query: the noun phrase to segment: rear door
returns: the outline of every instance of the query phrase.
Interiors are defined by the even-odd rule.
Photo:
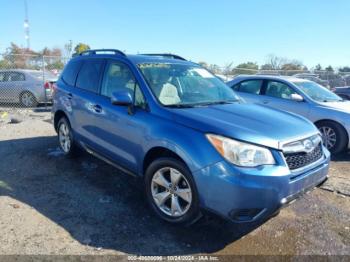
[[[250,103],[260,103],[260,99],[261,99],[260,95],[263,85],[264,80],[256,79],[251,79],[249,80],[245,80],[237,84],[232,87],[235,91],[237,91],[240,96]]]
[[[93,144],[95,140],[96,128],[95,117],[101,114],[101,109],[96,105],[99,95],[98,95],[102,78],[104,63],[105,65],[105,59],[86,59],[82,64],[76,79],[75,86],[66,95],[71,102],[72,110],[72,114],[74,121],[74,131],[79,135],[81,140],[89,144]]]
[[[293,94],[299,94],[294,88],[290,86],[285,83],[275,80],[264,80],[266,81],[263,89],[260,101],[261,104],[267,106],[277,109],[287,111],[301,115],[308,118],[310,107],[307,101],[296,101],[291,98]]]

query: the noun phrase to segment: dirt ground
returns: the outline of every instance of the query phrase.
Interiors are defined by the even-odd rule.
[[[86,154],[74,160],[66,159],[58,148],[56,135],[50,122],[50,113],[44,108],[33,110],[25,110],[19,114],[0,108],[0,255],[9,254],[67,254],[71,255],[102,254],[168,255],[223,254],[262,254],[266,255],[283,254],[293,255],[304,254],[327,254],[350,255],[350,153],[344,154],[332,160],[329,180],[323,186],[308,193],[285,209],[277,216],[263,223],[244,225],[235,225],[215,217],[204,218],[197,224],[189,228],[175,227],[161,221],[150,211],[144,197],[140,180],[124,174],[112,167]]]

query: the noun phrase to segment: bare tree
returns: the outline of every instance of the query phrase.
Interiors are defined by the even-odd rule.
[[[229,62],[231,63],[227,63],[223,66],[222,70],[223,74],[227,76],[228,75],[232,73],[233,66],[233,62]]]
[[[281,69],[283,64],[286,64],[288,60],[285,58],[274,55],[275,54],[271,54],[267,56],[267,60],[266,65],[270,65],[270,68],[273,70],[279,70]]]
[[[72,40],[68,40],[70,41],[64,45],[64,55],[66,58],[71,57],[73,48]]]

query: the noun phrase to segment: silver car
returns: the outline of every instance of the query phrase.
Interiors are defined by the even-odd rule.
[[[350,148],[349,138],[350,136],[350,101],[346,101],[326,88],[312,81],[291,77],[254,75],[250,76],[239,76],[227,83],[231,87],[243,98],[248,102],[264,105],[270,107],[295,113],[303,116],[307,118],[315,124],[323,135],[324,144],[331,152],[335,154]],[[293,128],[293,122],[290,127]]]
[[[47,102],[51,101],[52,97],[52,87],[56,80],[56,76],[49,72],[45,72],[36,70],[12,69],[10,70],[0,70],[0,103],[18,103],[22,106],[27,107],[34,107],[41,103]]]

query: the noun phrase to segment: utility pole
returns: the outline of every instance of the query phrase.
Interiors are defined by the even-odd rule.
[[[24,28],[26,43],[26,47],[28,51],[30,48],[30,33],[29,28],[28,11],[27,0],[24,0],[25,9],[25,13]]]

